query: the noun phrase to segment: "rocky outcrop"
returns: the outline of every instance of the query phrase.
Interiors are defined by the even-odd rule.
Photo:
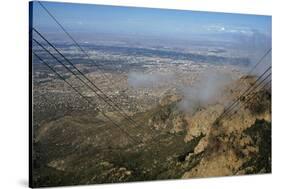
[[[271,167],[271,95],[270,91],[265,89],[265,90],[258,91],[256,95],[252,95],[249,103],[239,107],[239,111],[234,111],[232,116],[221,120],[218,123],[214,122],[216,118],[222,110],[222,106],[218,104],[197,112],[192,117],[188,118],[188,127],[185,141],[188,142],[201,133],[205,135],[194,149],[194,154],[204,154],[197,165],[183,174],[183,178],[205,177],[216,176],[239,175],[258,173],[271,173]],[[241,99],[241,102],[243,102],[248,99]],[[186,156],[186,159],[190,159],[191,157]],[[234,95],[237,92],[233,91]]]
[[[181,98],[179,95],[166,95],[161,101],[160,99],[158,110],[153,116],[149,118],[148,124],[149,126],[154,128],[157,130],[167,130],[168,132],[176,134],[177,133],[184,133],[186,128],[187,128],[187,123],[184,117],[184,112],[180,110],[179,109],[177,103]]]

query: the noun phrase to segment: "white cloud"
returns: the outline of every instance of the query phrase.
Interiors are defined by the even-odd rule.
[[[206,29],[209,31],[216,32],[233,33],[249,35],[252,35],[254,33],[252,28],[247,27],[235,26],[230,26],[214,25],[210,25],[209,27],[208,25]]]

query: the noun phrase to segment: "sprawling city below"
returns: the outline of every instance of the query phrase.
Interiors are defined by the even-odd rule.
[[[139,112],[143,112],[156,106],[160,99],[167,93],[173,91],[183,92],[186,87],[190,87],[201,79],[201,75],[210,72],[215,72],[219,71],[220,74],[230,74],[229,78],[234,79],[239,77],[243,71],[249,67],[251,60],[243,53],[232,55],[234,50],[230,50],[226,47],[222,47],[222,43],[218,48],[214,45],[210,47],[206,46],[196,46],[191,50],[190,44],[187,49],[156,45],[145,47],[141,45],[138,47],[126,45],[113,46],[112,42],[106,45],[99,45],[84,43],[82,47],[84,48],[89,56],[87,56],[75,46],[70,44],[58,44],[57,46],[64,55],[73,63],[103,91],[126,111],[131,114]],[[52,113],[56,115],[64,115],[59,112],[69,111],[69,109],[83,109],[87,108],[83,99],[79,100],[80,96],[73,91],[69,86],[47,67],[35,58],[34,63],[34,103],[40,103],[38,106],[40,112],[44,110],[50,112],[46,107],[52,108]],[[89,89],[78,80],[73,74],[69,72],[58,62],[37,46],[33,50],[41,53],[45,61],[49,63],[65,77],[71,83],[79,88],[83,94],[92,100],[103,110],[110,111],[110,108],[101,100],[95,97],[94,92]]]

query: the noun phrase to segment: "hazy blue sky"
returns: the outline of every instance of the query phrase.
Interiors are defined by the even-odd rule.
[[[189,35],[198,34],[202,35],[209,34],[228,34],[251,35],[257,33],[271,37],[271,17],[267,16],[232,14],[201,12],[159,9],[137,8],[110,6],[105,6],[84,4],[58,3],[42,2],[56,18],[71,32],[97,32],[114,33],[133,34],[144,35],[171,36],[184,37]],[[34,2],[34,26],[41,29],[55,32],[58,28],[54,22],[40,6],[38,2]]]

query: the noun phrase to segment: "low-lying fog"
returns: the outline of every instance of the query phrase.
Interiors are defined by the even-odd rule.
[[[232,75],[220,72],[212,69],[213,70],[204,71],[198,75],[196,79],[191,86],[183,83],[177,82],[177,78],[176,73],[170,72],[143,73],[139,72],[130,72],[128,75],[128,85],[136,89],[142,89],[146,88],[155,89],[166,84],[167,87],[176,87],[183,97],[179,104],[180,109],[187,112],[192,113],[196,107],[201,106],[205,106],[214,103],[218,101],[219,94],[221,93],[223,88],[231,83],[233,79]],[[173,82],[175,86],[170,86]]]

